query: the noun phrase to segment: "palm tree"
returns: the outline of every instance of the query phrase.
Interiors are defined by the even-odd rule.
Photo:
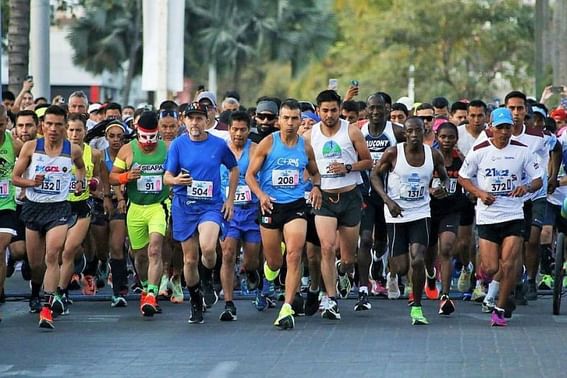
[[[21,89],[21,85],[28,73],[29,55],[29,41],[30,19],[30,0],[9,1],[9,9],[10,15],[8,29],[8,54],[9,76],[9,84],[8,89],[14,93],[18,93]]]

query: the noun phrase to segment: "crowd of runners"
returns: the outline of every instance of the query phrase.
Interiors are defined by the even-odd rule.
[[[190,304],[188,323],[201,323],[209,316],[225,321],[236,321],[235,290],[254,295],[253,306],[261,312],[277,306],[279,292],[284,299],[273,325],[283,329],[294,328],[296,316],[320,314],[323,319],[338,321],[350,302],[355,312],[373,309],[368,296],[381,295],[390,299],[407,298],[411,324],[426,325],[431,317],[422,310],[423,298],[438,301],[438,315],[447,316],[456,311],[455,299],[478,301],[493,326],[505,326],[517,306],[537,299],[539,290],[551,287],[552,245],[557,228],[562,230],[566,181],[562,158],[567,147],[567,110],[560,106],[552,110],[546,107],[552,88],[547,88],[539,103],[517,90],[507,94],[502,107],[489,106],[481,100],[460,100],[451,104],[443,97],[415,104],[405,97],[394,103],[386,92],[376,92],[363,101],[356,101],[358,85],[351,86],[344,99],[333,89],[322,90],[313,102],[262,96],[251,109],[242,106],[237,92],[229,92],[219,104],[214,93],[200,90],[192,103],[162,102],[158,109],[123,106],[117,103],[90,103],[84,92],[74,92],[67,102],[33,98],[31,81],[26,81],[19,96],[4,91],[0,113],[0,303],[5,301],[4,281],[18,269],[30,283],[29,312],[38,314],[40,328],[54,329],[54,317],[70,314],[74,289],[89,297],[108,284],[112,287],[111,308],[126,307],[132,293],[138,293],[141,316],[151,317],[162,312],[158,300]],[[212,309],[222,293],[224,308],[211,316]],[[356,292],[356,302],[339,301]]]

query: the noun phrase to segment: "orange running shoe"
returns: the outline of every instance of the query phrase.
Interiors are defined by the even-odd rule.
[[[151,293],[141,297],[140,306],[140,310],[143,316],[147,317],[151,317],[156,313],[158,312],[158,307],[156,298],[153,293],[152,295]]]
[[[414,296],[413,292],[410,292],[408,295],[408,306],[413,306],[414,302]]]
[[[49,306],[43,306],[40,312],[39,317],[39,327],[42,328],[49,329],[53,329],[55,328],[53,323],[52,312]]]
[[[96,283],[94,277],[91,275],[84,275],[82,281],[82,291],[83,295],[95,296],[96,292]]]
[[[434,271],[431,277],[429,275],[426,268],[426,276],[425,293],[427,298],[431,300],[437,300],[439,297],[439,291],[436,285],[437,280],[436,279],[436,270],[434,267]]]

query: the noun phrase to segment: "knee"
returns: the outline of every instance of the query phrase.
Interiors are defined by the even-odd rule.
[[[335,257],[335,246],[334,244],[321,242],[321,252],[322,258],[327,259],[334,259]]]
[[[282,260],[281,255],[277,256],[265,256],[265,260],[268,266],[271,270],[277,270],[281,268],[282,264]]]
[[[212,252],[205,253],[207,252],[203,251],[202,256],[202,261],[204,266],[210,269],[214,268],[214,267],[216,263],[216,251],[213,250]]]
[[[161,251],[161,246],[157,244],[150,244],[148,247],[148,258],[151,260],[160,259],[162,250]]]
[[[298,266],[301,262],[302,251],[299,249],[294,249],[292,250],[288,250],[287,252],[286,261],[288,265],[293,265]]]
[[[481,268],[482,270],[487,276],[492,277],[498,272],[499,268],[499,267],[498,263],[488,262],[482,262],[481,264]]]
[[[197,255],[193,254],[190,254],[186,253],[185,255],[184,253],[183,261],[184,265],[189,267],[191,268],[196,267],[198,263],[198,259]]]
[[[235,264],[235,251],[229,248],[225,249],[223,249],[222,254],[222,261],[223,265],[226,264],[232,266]]]
[[[45,261],[46,265],[57,265],[59,264],[58,253],[51,252],[47,252],[45,257]]]
[[[413,270],[420,269],[424,269],[425,265],[424,258],[423,254],[418,254],[413,257],[411,262],[411,266]]]

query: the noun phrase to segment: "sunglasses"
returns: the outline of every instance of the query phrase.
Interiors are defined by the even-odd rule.
[[[424,121],[430,122],[433,121],[434,117],[432,116],[420,116],[417,118],[419,118]]]
[[[260,113],[262,114],[256,114],[256,118],[258,118],[260,120],[266,120],[270,121],[275,120],[277,116],[272,114],[264,114]]]
[[[176,111],[172,110],[161,110],[159,113],[158,118],[161,119],[169,116],[177,119],[179,115],[180,114]]]

